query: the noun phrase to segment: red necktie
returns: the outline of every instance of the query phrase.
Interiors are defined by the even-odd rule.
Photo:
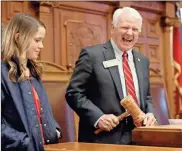
[[[123,70],[125,78],[126,88],[128,94],[131,95],[137,104],[138,105],[139,105],[137,99],[135,90],[133,78],[128,62],[128,55],[126,51],[125,50],[122,56],[123,58]],[[135,126],[139,127],[140,125],[141,127],[142,123],[139,123],[134,121]]]
[[[122,56],[123,58],[123,70],[125,78],[126,88],[128,94],[131,95],[137,104],[138,106],[138,103],[135,90],[133,78],[128,62],[128,55],[126,51],[125,50]]]
[[[123,57],[123,69],[125,80],[127,93],[132,96],[138,106],[138,101],[136,95],[135,88],[133,80],[133,77],[131,72],[130,67],[128,63],[128,53],[125,51],[124,50]],[[142,123],[139,123],[134,121],[135,126],[140,127],[138,126],[142,126]]]

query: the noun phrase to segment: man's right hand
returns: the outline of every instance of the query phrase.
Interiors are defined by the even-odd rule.
[[[111,114],[104,114],[99,120],[97,125],[99,129],[105,130],[106,131],[110,131],[114,128],[119,124],[119,120],[118,119],[115,115]]]

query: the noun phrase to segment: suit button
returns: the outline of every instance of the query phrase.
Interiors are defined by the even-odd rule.
[[[42,144],[42,142],[39,143]]]
[[[51,140],[47,140],[47,143],[51,142],[49,141]]]
[[[41,108],[41,111],[43,111],[43,108]]]
[[[37,123],[36,128],[40,126],[38,125]]]
[[[44,127],[46,127],[46,124],[44,124]]]
[[[31,92],[28,92],[28,94],[31,94]]]

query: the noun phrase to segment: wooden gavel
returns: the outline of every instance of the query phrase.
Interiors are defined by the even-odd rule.
[[[125,109],[126,111],[117,117],[119,121],[123,120],[126,117],[130,115],[131,115],[132,118],[136,127],[141,126],[141,124],[145,118],[145,113],[141,110],[132,97],[132,96],[129,95],[127,96],[120,101],[120,105],[122,105]],[[102,129],[97,129],[94,133],[94,134],[98,134],[103,131],[105,130]]]

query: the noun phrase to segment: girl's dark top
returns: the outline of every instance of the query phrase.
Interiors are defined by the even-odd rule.
[[[48,98],[41,81],[38,77],[33,77],[29,80],[27,80],[20,82],[13,82],[8,78],[9,66],[7,62],[1,62],[1,116],[2,114],[1,121],[1,143],[3,151],[43,151],[43,143],[47,144],[56,143],[59,141],[57,136],[56,129],[61,131],[60,127],[56,122],[53,116],[51,108],[49,103]],[[35,106],[33,94],[31,85],[34,87],[40,101],[40,110],[42,126],[44,138],[44,142],[42,142],[42,138],[40,126],[37,116],[36,106]],[[18,65],[18,58],[12,58],[13,62]],[[18,74],[17,77],[18,79]]]

